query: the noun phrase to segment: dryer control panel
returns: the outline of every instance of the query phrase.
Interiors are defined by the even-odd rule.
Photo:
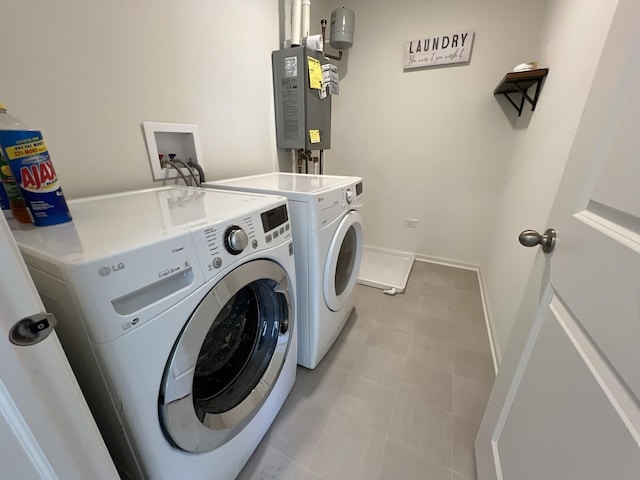
[[[363,198],[363,191],[362,180],[325,192],[314,195],[314,201],[308,203],[308,209],[307,213],[309,230],[318,230],[323,228],[330,224],[343,215],[346,210],[355,209],[362,206]]]
[[[291,240],[291,228],[286,200],[282,199],[272,208],[212,225],[191,230],[191,233],[205,278],[208,280],[246,256],[255,252],[265,250]]]

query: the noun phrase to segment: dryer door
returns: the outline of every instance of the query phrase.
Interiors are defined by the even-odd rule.
[[[340,222],[330,244],[325,263],[323,286],[324,298],[328,308],[334,311],[340,310],[347,301],[355,285],[359,271],[363,248],[363,232],[361,215],[353,209]]]
[[[228,274],[210,290],[189,319],[175,344],[165,370],[159,397],[160,416],[166,437],[177,447],[190,452],[202,452],[217,448],[242,430],[258,411],[277,380],[287,355],[292,331],[293,311],[291,286],[287,274],[277,263],[267,260],[255,260],[242,265]]]

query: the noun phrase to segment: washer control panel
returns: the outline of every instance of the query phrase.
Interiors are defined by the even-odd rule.
[[[252,253],[273,247],[291,240],[291,229],[286,201],[282,201],[272,208],[208,226],[195,229],[191,232],[206,280],[208,280],[239,260]]]
[[[273,243],[276,239],[284,237],[287,232],[290,232],[290,226],[287,205],[282,205],[278,207],[262,213],[261,216],[265,242],[269,244]]]

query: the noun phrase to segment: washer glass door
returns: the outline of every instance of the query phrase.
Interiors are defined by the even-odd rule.
[[[159,398],[160,414],[166,436],[176,446],[186,451],[199,452],[217,448],[238,433],[251,420],[265,400],[278,377],[288,351],[293,306],[289,292],[289,281],[285,271],[277,263],[267,260],[256,260],[242,265],[228,274],[210,290],[194,312],[176,342],[166,367]]]
[[[363,248],[362,218],[357,211],[351,210],[339,223],[328,250],[324,274],[324,296],[327,306],[334,311],[340,310],[347,301],[354,287],[359,272]]]

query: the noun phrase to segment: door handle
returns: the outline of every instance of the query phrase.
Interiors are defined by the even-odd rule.
[[[48,337],[53,330],[57,323],[54,315],[50,313],[39,313],[22,319],[15,324],[11,329],[9,335],[9,339],[13,344],[21,346],[28,346],[36,344]]]
[[[526,247],[532,247],[540,245],[544,253],[550,253],[555,247],[557,235],[555,229],[549,228],[541,235],[536,230],[526,230],[520,233],[519,238],[520,244]]]

